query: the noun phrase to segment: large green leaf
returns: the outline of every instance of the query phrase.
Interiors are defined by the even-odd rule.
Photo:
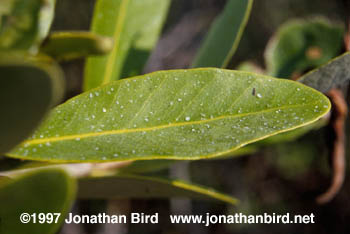
[[[269,77],[250,73],[211,68],[203,69],[164,71],[114,82],[77,96],[55,109],[33,136],[8,155],[17,158],[63,162],[64,161],[78,162],[85,161],[98,162],[112,160],[178,159],[191,160],[221,156],[236,150],[245,145],[279,133],[294,129],[314,122],[328,112],[330,108],[329,100],[322,94],[297,82]]]
[[[326,20],[321,18],[317,18],[309,21],[297,20],[289,21],[279,29],[267,46],[265,54],[265,58],[268,74],[277,77],[289,78],[292,74],[303,73],[305,70],[314,68],[320,66],[339,54],[342,47],[344,30],[341,26],[332,24]]]
[[[28,174],[7,182],[0,184],[0,221],[0,234],[53,234],[57,232],[72,204],[75,194],[76,187],[75,182],[64,172],[60,170],[55,169],[51,170],[43,170]],[[32,218],[32,221],[28,223],[24,224],[20,222],[21,213],[36,214],[60,213],[61,215],[57,223],[40,223],[38,216],[35,224]],[[53,220],[55,221],[55,216]]]
[[[78,197],[84,199],[104,199],[127,198],[164,198],[177,197],[190,198],[200,200],[219,201],[229,203],[235,205],[238,201],[238,200],[228,195],[217,192],[212,189],[192,184],[178,180],[174,180],[157,177],[144,176],[128,174],[120,174],[115,176],[105,177],[86,178],[79,180],[79,184]]]
[[[87,56],[98,55],[102,55],[107,53],[112,49],[113,43],[111,39],[107,37],[103,37],[89,32],[85,32],[56,32],[51,34],[45,41],[41,48],[42,52],[49,55],[53,57],[57,60],[68,60],[75,59]]]
[[[318,90],[324,93],[328,92],[330,89],[335,88],[344,84],[350,80],[350,51],[342,55],[335,58],[324,65],[311,71],[297,80],[302,83]]]
[[[14,0],[10,1],[6,1],[7,5],[6,10],[3,10],[0,21],[0,49],[29,49],[36,50],[36,46],[40,43],[40,41],[46,37],[52,22],[54,12],[55,0]]]
[[[316,130],[319,129],[327,124],[329,120],[328,118],[321,118],[321,119],[313,123],[297,129],[279,134],[270,137],[249,146],[261,146],[279,143],[295,141],[297,139],[301,137],[312,130]]]
[[[226,67],[237,48],[250,14],[253,0],[229,0],[222,13],[215,21],[203,43],[191,67]]]
[[[95,58],[89,58],[86,65],[85,70],[84,89],[88,90],[118,79],[138,75],[140,74],[145,64],[150,52],[154,46],[157,40],[171,0],[149,0],[145,1],[135,0],[98,0],[96,4],[92,26],[92,31],[97,34],[114,38],[114,46],[112,52],[106,56]]]
[[[293,141],[300,137],[304,135],[308,132],[312,130],[317,129],[327,124],[328,120],[323,118],[311,124],[294,130],[272,136],[268,138],[248,146],[249,147],[255,147],[256,149],[262,146],[273,144],[286,142]],[[248,61],[249,62],[244,62],[240,64],[237,68],[238,70],[245,71],[253,72],[261,74],[262,74],[266,73],[262,69],[253,63]],[[318,90],[318,88],[319,87],[312,87],[314,88]],[[328,81],[328,77],[327,79],[323,79],[323,80]]]
[[[10,150],[19,143],[31,134],[41,121],[52,105],[57,103],[62,97],[63,91],[63,82],[62,73],[59,67],[51,60],[47,57],[41,56],[33,56],[23,53],[6,53],[0,55],[0,107],[1,111],[0,120],[0,153],[4,153]]]

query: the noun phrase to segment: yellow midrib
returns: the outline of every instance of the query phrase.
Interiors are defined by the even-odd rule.
[[[286,107],[280,107],[272,108],[260,111],[254,112],[245,113],[233,115],[221,116],[205,120],[201,120],[189,122],[182,122],[165,125],[155,126],[154,127],[142,128],[127,129],[113,130],[98,132],[87,133],[57,137],[30,140],[24,141],[22,145],[32,145],[55,142],[60,141],[80,139],[91,137],[94,137],[106,135],[113,135],[129,133],[140,132],[144,132],[162,129],[179,126],[185,126],[190,125],[203,124],[209,122],[226,118],[236,118],[243,117],[251,115],[260,114],[270,112],[276,110],[283,110],[283,109],[315,105],[315,103],[304,105],[303,104],[284,106]]]
[[[111,80],[112,75],[114,66],[114,62],[119,49],[120,45],[121,38],[120,35],[123,29],[124,23],[126,17],[127,11],[127,7],[130,0],[122,0],[122,2],[119,9],[117,21],[114,34],[113,35],[115,42],[113,49],[107,60],[106,69],[102,83],[103,84],[109,83]]]

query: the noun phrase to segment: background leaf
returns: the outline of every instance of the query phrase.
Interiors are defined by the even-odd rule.
[[[132,162],[128,165],[117,170],[119,172],[125,173],[140,174],[148,173],[161,170],[166,169],[175,163],[179,161],[176,160],[137,160],[139,161],[134,161]]]
[[[118,169],[118,172],[126,173],[141,174],[147,174],[167,169],[168,168],[175,163],[180,162],[177,160],[136,160],[138,161],[133,161],[129,164],[122,167]],[[225,159],[230,158],[237,157],[254,153],[258,150],[257,143],[261,142],[260,140],[259,142],[251,144],[247,146],[238,149],[225,155],[213,158],[208,159],[208,160]],[[282,133],[275,136],[270,137],[264,140],[263,141],[285,134],[290,133],[288,132],[284,133]],[[297,129],[293,131],[296,131],[300,129],[300,128]]]
[[[75,194],[76,186],[74,181],[63,171],[55,169],[56,170],[42,170],[19,177],[6,183],[0,184],[0,216],[1,222],[0,229],[0,233],[6,234],[8,233],[53,234],[57,232],[72,204]],[[61,215],[58,224],[38,223],[35,224],[31,222],[26,224],[21,223],[19,218],[22,213],[36,214],[43,213],[61,213]]]
[[[43,5],[42,5],[40,13],[39,30],[38,41],[39,43],[46,38],[49,33],[54,17],[55,11],[56,0],[45,0],[43,1],[42,2]]]
[[[0,27],[1,25],[1,21],[2,17],[4,14],[8,14],[11,10],[11,7],[13,0],[2,0],[0,6]]]
[[[52,105],[57,103],[63,97],[63,75],[59,67],[51,60],[47,57],[43,56],[33,56],[23,53],[7,53],[5,54],[0,54],[0,80],[1,84],[0,89],[0,106],[1,110],[0,121],[0,153],[4,153],[10,150],[31,134],[41,121]]]
[[[93,55],[102,55],[107,53],[111,50],[113,46],[113,42],[110,38],[97,35],[93,33],[80,31],[82,32],[56,32],[51,34],[45,41],[41,48],[42,52],[49,55],[53,57],[57,60],[70,60]]]
[[[108,84],[76,97],[55,109],[33,136],[8,155],[13,157],[36,160],[65,161],[93,161],[98,162],[110,160],[181,159],[185,160],[215,157],[229,153],[249,143],[312,123],[328,112],[330,107],[329,100],[320,93],[308,87],[296,82],[268,77],[251,73],[209,68],[207,69],[180,70],[157,72]]]
[[[215,21],[203,43],[191,67],[226,67],[237,48],[250,14],[253,2],[253,0],[229,0],[224,10],[218,18]]]
[[[242,62],[241,65],[240,63],[236,69],[237,70],[251,72],[259,74],[265,75],[265,73],[264,69],[260,67],[253,62],[249,61],[245,61],[247,62]]]
[[[316,18],[308,21],[298,20],[289,21],[284,25],[282,26],[270,41],[265,52],[265,59],[267,67],[267,74],[277,77],[287,78],[291,77],[293,73],[297,76],[308,69],[317,67],[325,63],[339,54],[342,48],[344,30],[342,26],[331,23],[325,19],[321,18]]]
[[[92,26],[92,32],[105,36],[114,38],[114,46],[112,52],[104,57],[94,58],[89,58],[85,68],[84,89],[88,90],[118,79],[138,75],[140,74],[146,62],[148,57],[158,38],[161,28],[166,16],[168,8],[170,4],[170,0],[149,0],[145,1],[133,0],[98,0],[96,4]]]
[[[318,90],[324,93],[328,92],[331,89],[344,84],[350,80],[350,51],[342,55],[335,58],[324,65],[311,71],[300,78],[298,81],[302,83]]]
[[[219,201],[228,203],[235,205],[238,201],[238,200],[228,195],[217,192],[212,189],[187,183],[179,180],[173,180],[157,177],[144,176],[128,174],[119,174],[119,175],[108,177],[87,178],[79,180],[79,184],[78,197],[84,199],[104,199],[127,198],[164,198],[177,197],[190,198],[200,200]]]
[[[25,50],[30,49],[35,52],[40,42],[46,37],[52,22],[54,12],[55,0],[49,0],[45,1],[39,0],[14,0],[10,2],[6,1],[7,5],[7,11],[3,12],[3,15],[0,15],[1,18],[0,23],[0,49],[18,49]]]

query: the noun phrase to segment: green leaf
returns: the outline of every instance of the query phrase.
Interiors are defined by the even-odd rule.
[[[197,54],[191,67],[226,67],[236,50],[243,33],[245,27],[248,21],[253,2],[253,0],[229,0],[222,13],[215,21]]]
[[[309,21],[297,20],[289,21],[280,28],[269,43],[265,52],[265,62],[266,60],[268,74],[277,77],[290,78],[294,72],[294,74],[298,74],[304,72],[305,70],[312,69],[321,65],[338,55],[342,48],[344,30],[342,26],[332,24],[326,20],[321,18],[317,18]]]
[[[0,184],[0,218],[1,222],[0,227],[0,233],[9,233],[13,234],[17,233],[44,234],[53,234],[57,232],[72,204],[75,194],[76,186],[74,181],[63,171],[55,169],[56,170],[42,170],[22,176],[3,184]],[[34,214],[45,213],[62,213],[57,223],[39,223],[39,219],[37,219],[37,223],[30,222],[26,224],[20,223],[20,215],[23,213]]]
[[[338,86],[342,85],[350,80],[350,51],[342,55],[337,57],[330,61],[326,64],[318,68],[313,70],[301,77],[298,81],[306,85],[316,89],[324,93],[328,92],[329,90]]]
[[[228,154],[249,143],[312,123],[327,113],[330,108],[329,100],[322,94],[297,82],[249,73],[212,68],[200,69],[164,71],[114,82],[82,94],[57,107],[32,137],[27,140],[8,155],[15,158],[62,162],[94,162],[128,160],[167,159],[191,160],[215,157]]]
[[[235,205],[238,201],[238,200],[228,195],[217,192],[210,188],[199,186],[178,180],[173,180],[157,177],[144,176],[128,174],[119,174],[119,175],[107,177],[103,177],[87,178],[79,180],[79,184],[78,197],[84,199],[104,199],[127,198],[164,198],[177,197],[190,198],[200,200],[217,201],[229,203]]]
[[[118,169],[118,172],[126,173],[139,174],[145,174],[167,169],[168,168],[175,163],[179,161],[177,160],[158,160],[154,159],[156,160],[139,160],[131,162],[130,164],[125,166]],[[258,150],[258,148],[255,144],[251,144],[251,145],[246,146],[222,156],[218,157],[212,158],[209,160],[221,159],[232,158],[254,153]],[[283,133],[276,135],[277,138],[277,136],[285,134],[290,132],[285,132],[287,133]],[[300,128],[297,129],[293,131],[296,131],[300,129]],[[269,138],[265,139],[267,140],[271,138]],[[273,136],[272,138],[276,137],[274,136]]]
[[[93,33],[87,32],[55,32],[50,35],[44,43],[41,48],[42,52],[49,55],[53,57],[57,60],[70,60],[84,57],[94,55],[102,55],[107,53],[111,50],[113,46],[113,42],[110,38],[97,35]]]
[[[4,153],[10,150],[16,145],[30,135],[39,124],[52,105],[57,103],[63,97],[63,75],[59,67],[50,59],[44,56],[33,56],[23,53],[10,53],[0,54],[0,79],[1,83],[0,90],[0,107],[1,111],[0,120],[0,153]]]
[[[3,15],[0,15],[1,18],[0,23],[0,49],[18,49],[25,50],[30,49],[34,52],[37,48],[37,45],[46,37],[52,22],[54,12],[55,0],[14,0],[10,2],[6,0],[6,10],[3,11]]]
[[[246,146],[242,147],[237,150],[222,155],[214,158],[210,158],[207,160],[216,160],[229,159],[238,157],[246,155],[248,155],[256,153],[259,149],[255,142]],[[281,134],[283,134],[282,132]],[[278,135],[280,135],[279,133]]]
[[[145,1],[133,0],[98,0],[96,4],[92,26],[92,31],[100,35],[111,37],[114,39],[114,46],[111,53],[106,56],[95,58],[89,58],[85,68],[84,89],[88,90],[118,79],[133,76],[140,74],[146,62],[148,57],[158,38],[161,28],[166,16],[168,8],[170,4],[170,0],[149,0]]]
[[[303,127],[290,131],[286,132],[270,137],[251,145],[252,146],[258,146],[274,144],[279,143],[295,141],[297,139],[301,137],[312,130],[316,130],[322,128],[320,127],[324,127],[328,122],[328,118],[322,118],[317,121]]]

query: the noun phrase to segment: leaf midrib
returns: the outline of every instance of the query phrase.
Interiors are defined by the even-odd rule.
[[[214,118],[203,120],[194,121],[188,122],[181,122],[144,128],[121,129],[117,130],[112,130],[97,132],[87,133],[72,135],[68,135],[64,136],[47,138],[43,139],[37,139],[25,141],[21,144],[27,146],[60,141],[80,139],[108,135],[114,135],[127,133],[144,132],[151,131],[168,128],[180,126],[194,125],[198,124],[202,124],[222,119],[229,118],[237,118],[265,113],[271,112],[275,110],[280,110],[292,108],[309,106],[313,106],[319,102],[315,102],[309,104],[287,105],[289,106],[271,108],[259,111],[253,112],[244,113],[232,115],[225,115]],[[322,115],[319,116],[322,117]]]

